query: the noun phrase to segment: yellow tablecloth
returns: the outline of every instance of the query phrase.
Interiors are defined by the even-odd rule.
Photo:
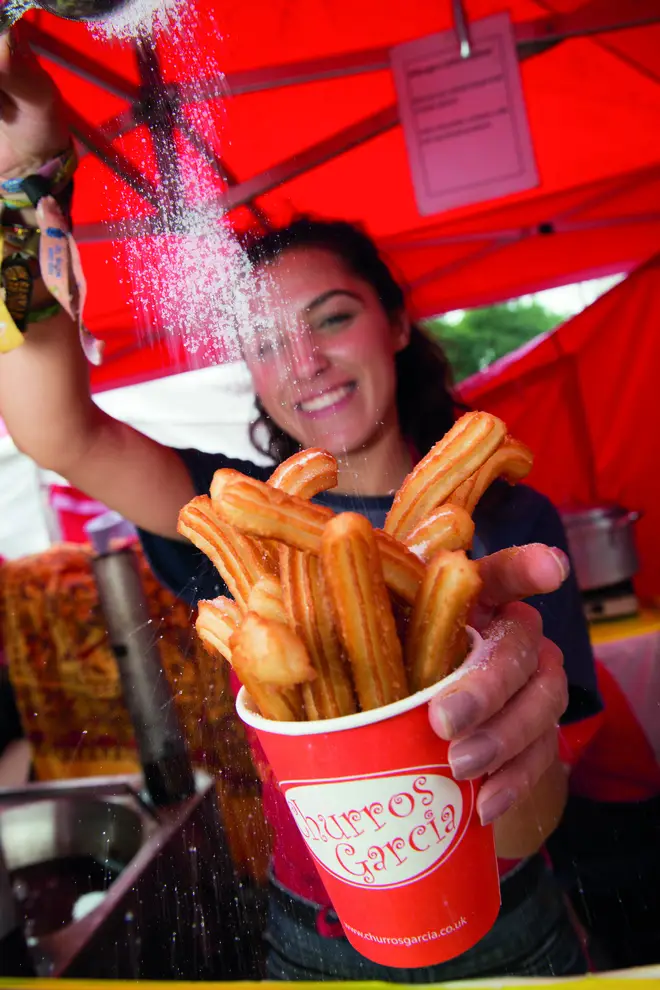
[[[658,706],[660,702],[660,610],[648,608],[631,618],[594,623],[590,627],[591,642],[596,660],[613,676],[642,728],[660,765],[660,723],[658,719]]]
[[[592,644],[595,647],[601,644],[614,642],[619,640],[633,638],[653,632],[660,632],[660,610],[648,608],[642,609],[638,615],[632,617],[591,623],[589,631]]]
[[[510,987],[519,990],[526,988],[579,987],[590,990],[640,990],[660,987],[660,966],[634,970],[624,971],[559,980],[499,979],[441,984],[445,988],[456,987],[477,990],[505,990]],[[332,990],[349,987],[355,990],[392,986],[384,983],[345,983],[337,982],[311,983],[275,983],[271,984],[247,982],[235,983],[160,982],[139,982],[141,987],[166,990],[207,990],[234,987],[238,990],[262,990],[266,986],[288,990]],[[15,980],[0,979],[0,990],[75,990],[118,990],[122,988],[135,988],[136,983],[125,981],[50,980]]]

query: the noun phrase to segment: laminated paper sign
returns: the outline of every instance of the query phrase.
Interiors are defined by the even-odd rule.
[[[391,50],[391,59],[419,214],[428,215],[529,189],[539,184],[524,101],[512,27],[508,13],[501,13],[469,24],[472,52],[469,58],[461,59],[457,34],[452,30],[400,45]]]

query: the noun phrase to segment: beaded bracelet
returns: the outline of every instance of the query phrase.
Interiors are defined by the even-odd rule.
[[[31,309],[27,315],[27,324],[39,323],[47,320],[59,314],[62,308],[57,301],[54,302],[35,309]]]
[[[71,233],[70,208],[73,189],[73,176],[77,163],[76,151],[72,146],[30,175],[0,180],[0,205],[3,209],[16,210],[35,207],[40,230],[37,255],[41,277],[54,300],[78,323],[81,346],[88,360],[95,365],[101,363],[102,345],[85,328],[82,317],[86,293],[86,284],[78,250]],[[3,262],[3,289],[0,304],[0,352],[11,350],[21,344],[29,321],[32,282],[40,273],[32,271],[29,262],[31,254],[20,247],[18,252]],[[10,229],[14,240],[29,237],[20,224],[13,224]],[[4,228],[0,228],[0,256],[5,238]],[[5,279],[5,267],[10,280]]]
[[[59,201],[71,183],[78,161],[75,149],[73,145],[42,165],[36,172],[26,176],[0,179],[0,202],[4,208],[11,210],[20,210],[35,206],[40,199],[47,195],[55,196]]]

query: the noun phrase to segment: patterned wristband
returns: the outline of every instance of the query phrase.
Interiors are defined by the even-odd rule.
[[[27,316],[27,324],[29,325],[45,321],[59,314],[62,308],[58,302],[54,301],[41,307],[30,310]]]

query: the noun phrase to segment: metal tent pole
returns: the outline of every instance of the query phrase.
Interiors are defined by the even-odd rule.
[[[141,83],[138,100],[134,108],[135,117],[149,129],[152,138],[160,180],[159,210],[166,229],[175,229],[181,217],[184,203],[184,191],[180,172],[178,151],[175,134],[178,112],[178,100],[171,92],[164,82],[158,57],[151,39],[144,35],[134,43]]]

